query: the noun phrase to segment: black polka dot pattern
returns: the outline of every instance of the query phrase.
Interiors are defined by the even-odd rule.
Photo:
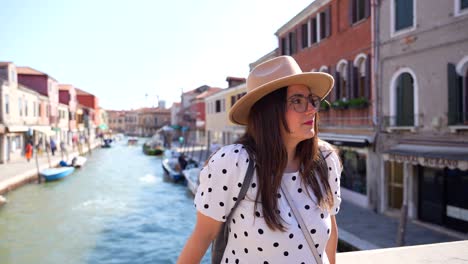
[[[230,218],[228,229],[229,233],[229,242],[224,254],[222,263],[304,263],[313,258],[305,239],[283,193],[279,190],[271,194],[278,203],[278,207],[273,210],[285,223],[285,232],[271,230],[265,223],[261,202],[255,202],[255,198],[260,186],[255,173],[251,182],[247,183],[248,189],[247,196],[241,200],[237,198],[243,185],[245,173],[249,162],[249,157],[245,149],[241,144],[224,146],[200,172],[200,184],[194,202],[196,209],[205,215],[219,221],[226,221],[235,203],[239,202],[239,206]],[[305,185],[300,174],[296,173],[286,173],[282,181],[283,188],[287,188],[297,203],[297,208],[303,216],[306,228],[315,241],[315,246],[322,256],[325,250],[325,246],[332,231],[330,224],[330,216],[338,213],[341,200],[339,187],[340,181],[341,167],[337,154],[328,155],[326,159],[329,176],[329,182],[333,196],[334,204],[330,210],[322,209],[318,207],[312,190]]]

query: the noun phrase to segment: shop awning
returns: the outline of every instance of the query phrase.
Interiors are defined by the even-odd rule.
[[[8,125],[7,128],[9,132],[24,132],[28,131],[29,126],[24,126]]]
[[[386,160],[409,163],[416,165],[431,167],[442,168],[446,167],[453,169],[468,170],[468,147],[442,146],[419,145],[407,144],[399,144],[385,151],[384,158]]]
[[[360,147],[364,147],[374,143],[374,135],[372,134],[367,135],[359,134],[350,134],[328,133],[319,133],[319,138],[328,142],[334,145],[341,146],[339,145],[351,146]]]
[[[34,127],[30,127],[34,130],[41,133],[46,135],[47,136],[51,136],[56,134],[56,132],[52,130],[53,129],[49,126],[32,126]]]

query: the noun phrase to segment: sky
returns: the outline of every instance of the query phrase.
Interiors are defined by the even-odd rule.
[[[167,108],[180,100],[181,93],[206,85],[223,88],[227,87],[226,76],[247,77],[249,70],[249,64],[278,47],[276,31],[310,4],[313,0],[115,0],[0,0],[0,61],[11,61],[17,66],[28,66],[50,75],[60,83],[73,85],[98,97],[100,106],[106,109],[119,110],[156,106],[158,99],[166,101]]]

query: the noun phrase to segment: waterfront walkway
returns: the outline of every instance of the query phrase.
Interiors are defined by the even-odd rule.
[[[0,195],[3,195],[29,182],[35,181],[37,182],[38,171],[35,157],[28,162],[25,157],[5,164],[0,164]],[[57,166],[61,160],[61,154],[58,150],[53,157],[49,152],[50,161],[50,165],[46,153],[42,153],[38,158],[39,170],[51,167]],[[70,151],[68,155],[69,159],[79,155],[77,151]],[[88,153],[88,149],[87,146],[83,146],[83,153]],[[94,148],[100,144],[95,143]]]
[[[339,238],[349,244],[361,250],[365,250],[383,248],[396,247],[397,230],[400,220],[383,214],[378,214],[370,210],[362,208],[344,200],[341,205],[340,211],[337,215],[337,222],[339,229]],[[414,222],[408,218],[406,229],[405,241],[407,246],[446,242],[468,239],[468,237],[459,234],[455,235],[455,232],[441,232]]]

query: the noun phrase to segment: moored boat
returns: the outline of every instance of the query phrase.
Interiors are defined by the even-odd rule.
[[[191,168],[187,169],[182,172],[187,182],[187,186],[190,191],[193,195],[195,195],[199,184],[199,176],[201,169],[202,168],[195,167],[193,168]]]
[[[134,137],[130,137],[129,139],[128,137],[128,145],[136,145],[138,142],[138,138]]]
[[[74,171],[74,167],[60,167],[56,168],[50,168],[44,169],[39,172],[40,175],[45,178],[46,181],[52,181],[61,179],[69,175]]]

